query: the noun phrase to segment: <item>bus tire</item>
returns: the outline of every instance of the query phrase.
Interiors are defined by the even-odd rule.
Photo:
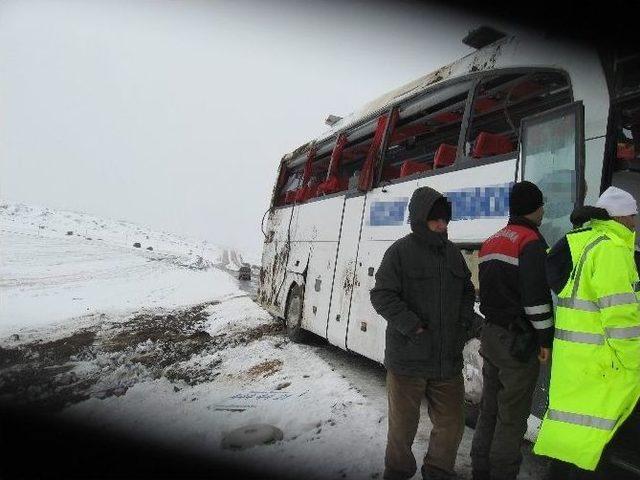
[[[290,290],[287,299],[285,318],[285,326],[287,334],[290,340],[296,343],[302,343],[306,341],[308,337],[307,333],[301,326],[303,311],[303,304],[304,292],[302,287],[296,284],[294,284]]]

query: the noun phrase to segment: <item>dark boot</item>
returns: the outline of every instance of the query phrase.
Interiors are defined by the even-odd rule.
[[[423,480],[453,480],[457,479],[457,475],[453,472],[451,473],[436,467],[423,465],[421,469],[422,476]]]
[[[383,478],[385,480],[406,480],[412,477],[413,475],[406,472],[401,472],[387,468],[384,469]]]
[[[490,473],[489,471],[472,470],[472,480],[491,480]]]

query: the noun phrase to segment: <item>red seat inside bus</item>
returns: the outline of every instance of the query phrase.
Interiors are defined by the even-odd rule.
[[[437,122],[442,123],[449,123],[459,121],[462,119],[462,115],[458,113],[454,112],[442,112],[437,114],[433,117]]]
[[[480,158],[488,156],[504,154],[514,150],[514,146],[511,140],[506,135],[498,134],[494,134],[486,132],[480,132],[477,137],[472,150],[472,157],[476,158]]]
[[[297,188],[295,195],[295,202],[298,203],[304,202],[306,199],[306,187],[302,187],[298,189]]]
[[[331,176],[326,181],[319,184],[317,188],[317,195],[326,195],[334,193],[348,189],[348,178],[345,177]]]
[[[284,204],[290,204],[295,202],[298,189],[294,189],[296,190],[291,190],[287,192],[286,193],[284,199]]]
[[[307,200],[318,196],[318,190],[319,184],[316,183],[316,184],[308,186],[307,189],[306,196],[305,200]]]
[[[401,166],[400,171],[400,177],[405,177],[417,173],[433,169],[432,164],[423,162],[418,162],[414,160],[405,160]]]
[[[440,144],[434,156],[434,167],[437,168],[448,166],[454,163],[457,151],[457,147],[452,145],[446,144]]]
[[[302,203],[308,200],[317,196],[318,184],[309,185],[298,189],[296,196],[296,203]]]
[[[494,108],[498,105],[498,101],[490,97],[481,98],[477,99],[474,103],[474,110],[478,113],[483,113],[488,111]]]
[[[635,150],[633,144],[625,143],[617,143],[617,160],[625,160],[629,161],[634,160],[635,156]]]

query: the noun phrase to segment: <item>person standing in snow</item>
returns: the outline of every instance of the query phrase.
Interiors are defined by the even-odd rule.
[[[540,364],[548,362],[553,336],[553,315],[551,295],[546,279],[545,264],[547,244],[538,230],[544,214],[543,194],[535,184],[523,180],[512,187],[509,201],[510,217],[506,226],[484,242],[479,254],[480,309],[486,319],[482,330],[480,353],[483,358],[483,388],[480,412],[473,439],[471,452],[473,480],[516,480],[522,459],[521,446],[531,408],[532,398],[539,374]]]
[[[595,206],[573,213],[572,221],[579,224],[588,219],[584,227],[570,231],[551,250],[547,263],[550,285],[558,295],[555,333],[548,406],[534,449],[534,453],[554,458],[552,478],[593,478],[591,472],[598,467],[603,451],[633,411],[640,397],[640,316],[638,309],[639,278],[634,258],[636,216],[638,212],[636,201],[630,193],[615,187],[610,187],[602,193]]]
[[[375,286],[370,293],[371,302],[375,310],[387,321],[384,365],[387,369],[388,413],[388,433],[385,460],[384,478],[392,480],[411,478],[417,470],[416,460],[411,449],[417,431],[422,397],[426,395],[429,415],[433,426],[421,471],[424,480],[441,480],[455,478],[454,468],[457,451],[464,431],[464,386],[462,374],[462,351],[466,338],[466,332],[472,321],[475,296],[470,272],[460,251],[447,237],[447,227],[451,217],[451,206],[447,199],[438,192],[428,187],[421,187],[414,192],[409,204],[409,213],[412,232],[392,244],[385,253],[377,273]]]

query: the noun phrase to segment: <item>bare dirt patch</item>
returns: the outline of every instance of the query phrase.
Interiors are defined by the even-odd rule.
[[[248,376],[255,378],[260,377],[266,377],[272,375],[280,370],[282,366],[282,361],[276,359],[274,360],[270,360],[264,361],[250,368],[247,372]]]
[[[20,363],[24,362],[25,358],[25,354],[21,349],[13,348],[4,348],[0,347],[0,368],[5,368],[13,366]]]
[[[214,336],[213,339],[219,347],[227,348],[228,347],[235,347],[247,344],[267,336],[275,336],[284,332],[284,327],[282,322],[275,322],[262,324],[257,326],[240,332],[228,333],[222,333]]]
[[[88,329],[80,330],[62,339],[46,342],[38,341],[16,347],[0,347],[0,402],[36,408],[45,412],[53,412],[90,397],[104,398],[114,395],[122,395],[134,384],[144,380],[164,377],[173,382],[184,382],[190,385],[214,381],[219,374],[221,360],[216,353],[224,349],[245,345],[265,337],[279,335],[283,330],[281,323],[271,322],[238,331],[221,333],[212,337],[205,330],[208,314],[205,309],[218,302],[209,302],[184,309],[180,309],[164,313],[140,313],[123,322],[109,323],[106,317],[104,324]],[[281,363],[276,360],[254,366],[250,375],[267,376],[279,370]]]
[[[55,365],[69,361],[72,356],[79,354],[93,344],[96,336],[96,332],[87,330],[74,333],[69,337],[49,342],[31,344],[30,347],[40,358],[43,362],[49,365]]]
[[[279,335],[284,331],[281,322],[274,322],[272,323],[267,323],[248,329],[237,332],[230,333],[224,332],[210,337],[206,349],[201,352],[211,354],[229,348],[233,348],[245,345],[265,337]],[[202,383],[211,382],[215,380],[220,374],[219,367],[223,361],[215,356],[201,362],[185,363],[175,362],[163,370],[162,375],[174,382],[182,381],[192,386]]]
[[[81,385],[86,389],[96,381],[92,378],[78,379],[72,375],[67,375],[73,367],[69,363],[70,359],[89,350],[96,337],[95,331],[83,330],[62,339],[48,342],[35,342],[15,348],[0,348],[0,399],[31,406],[45,411],[60,408],[68,401],[79,401],[87,397],[77,386]]]
[[[218,302],[213,302],[199,305],[186,310],[172,312],[164,315],[154,314],[141,314],[122,324],[114,324],[111,332],[107,332],[103,347],[106,352],[124,354],[133,362],[139,363],[149,368],[154,378],[159,378],[164,368],[177,362],[184,361],[206,349],[214,347],[215,343],[211,336],[204,330],[204,325],[207,318],[206,308]]]

